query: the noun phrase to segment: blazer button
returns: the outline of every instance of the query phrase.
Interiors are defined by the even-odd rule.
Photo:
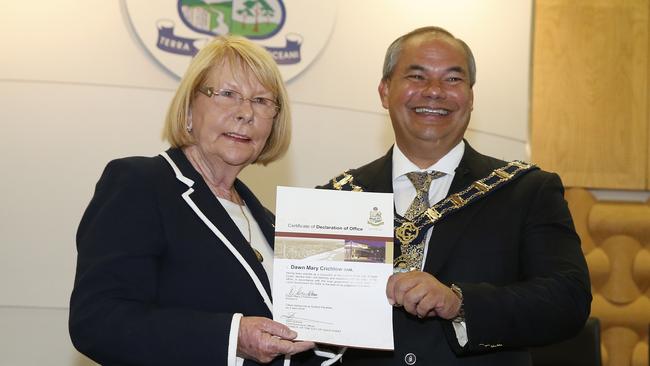
[[[415,354],[413,353],[409,353],[405,355],[404,360],[405,364],[411,366],[416,364],[417,359]]]

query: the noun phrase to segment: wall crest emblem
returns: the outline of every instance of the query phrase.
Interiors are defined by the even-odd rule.
[[[123,0],[123,6],[133,30],[149,53],[164,67],[178,77],[183,74],[192,57],[213,37],[226,34],[237,34],[250,39],[266,48],[272,55],[278,64],[285,80],[289,80],[300,72],[312,62],[326,43],[332,30],[336,13],[336,6],[327,1],[317,3],[294,0],[170,0],[153,2],[148,0]]]

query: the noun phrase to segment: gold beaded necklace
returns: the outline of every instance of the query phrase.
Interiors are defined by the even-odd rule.
[[[229,191],[220,188],[210,180],[203,170],[204,165],[198,163],[199,162],[189,148],[184,150],[186,156],[192,165],[201,175],[211,191],[218,198],[220,197],[232,202],[238,206],[247,223],[248,235],[248,239],[245,238],[251,248],[254,252],[257,259],[260,263],[263,262],[263,256],[259,251],[252,246],[252,234],[250,221],[243,209],[244,201],[232,186]],[[239,205],[238,201],[239,201],[243,204]]]
[[[238,208],[239,207],[242,214],[246,221],[247,225],[248,233],[248,237],[247,241],[250,246],[253,250],[258,261],[261,263],[263,262],[263,257],[261,253],[256,249],[252,246],[252,240],[251,225],[250,221],[243,208],[243,204],[241,205],[237,204]],[[242,203],[244,203],[243,201],[242,199]]]

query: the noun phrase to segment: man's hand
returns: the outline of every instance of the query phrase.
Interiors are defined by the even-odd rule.
[[[435,277],[428,273],[420,271],[412,271],[410,272],[393,274],[389,279],[387,285],[386,293],[390,304],[394,306],[403,306],[406,311],[420,318],[431,317],[437,316],[446,319],[453,319],[458,315],[461,305],[461,301],[457,295],[448,287],[438,281]]]
[[[242,317],[240,321],[237,348],[237,355],[240,357],[254,360],[260,363],[268,363],[278,356],[287,354],[291,355],[305,351],[315,346],[314,342],[296,342],[292,341],[298,334],[286,326],[267,318],[261,317]]]

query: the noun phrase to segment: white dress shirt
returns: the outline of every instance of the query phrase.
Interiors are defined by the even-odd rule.
[[[399,148],[397,144],[394,145],[392,156],[392,181],[394,196],[395,209],[398,214],[403,216],[416,195],[416,189],[406,175],[407,173],[415,171],[419,172],[432,171],[438,171],[446,174],[445,175],[432,181],[429,190],[429,206],[433,205],[446,197],[449,191],[452,182],[455,175],[455,171],[459,164],[464,153],[465,144],[462,140],[438,161],[425,169],[422,169],[409,160]],[[463,347],[467,342],[467,335],[465,322],[453,324],[459,344]],[[424,268],[428,250],[428,244],[432,234],[432,229],[429,229],[426,235],[423,258],[421,268]]]
[[[225,209],[244,237],[245,239],[249,240],[250,245],[260,253],[263,258],[262,265],[266,273],[270,283],[272,284],[274,250],[270,246],[257,222],[246,204],[240,208],[238,204],[222,198],[216,197]],[[249,237],[249,222],[250,224],[250,231],[251,239]]]

